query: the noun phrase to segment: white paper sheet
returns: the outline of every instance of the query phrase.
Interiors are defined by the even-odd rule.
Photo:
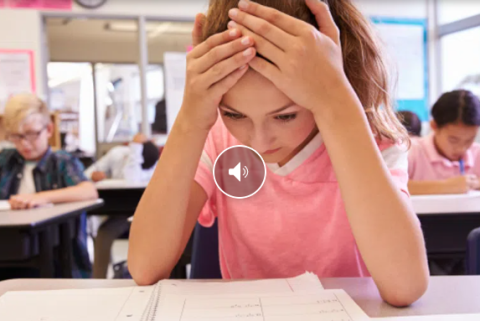
[[[8,201],[0,201],[0,211],[7,211],[11,210],[11,207]]]
[[[69,290],[18,292],[9,292],[0,298],[0,320],[19,321],[124,321],[136,321],[140,320],[150,297],[154,287],[138,287],[107,289]]]
[[[289,294],[290,293],[314,293],[323,290],[323,287],[316,275],[310,273],[306,273],[298,277],[287,279],[277,279],[253,281],[217,282],[196,282],[176,280],[165,280],[161,282],[162,286],[162,294],[204,295],[250,294],[277,293]]]

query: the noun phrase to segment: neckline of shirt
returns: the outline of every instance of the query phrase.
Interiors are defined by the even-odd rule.
[[[323,140],[319,132],[307,145],[288,162],[284,165],[280,167],[277,163],[267,163],[266,165],[270,171],[277,175],[285,177],[289,175],[299,167],[311,156],[312,156],[315,151],[323,145]]]

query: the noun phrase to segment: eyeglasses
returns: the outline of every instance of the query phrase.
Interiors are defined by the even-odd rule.
[[[40,135],[46,128],[47,127],[43,127],[42,129],[36,132],[28,132],[24,134],[10,134],[8,135],[8,139],[13,143],[19,143],[23,140],[25,140],[28,142],[33,142],[37,140]]]

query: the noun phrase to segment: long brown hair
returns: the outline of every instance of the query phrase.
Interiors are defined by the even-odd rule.
[[[323,0],[328,4],[335,22],[340,30],[344,67],[346,75],[359,98],[364,108],[371,127],[378,140],[385,138],[397,142],[408,141],[408,136],[405,129],[400,123],[396,117],[389,92],[389,77],[379,44],[370,24],[357,8],[352,4],[351,0]],[[237,7],[238,0],[210,0],[209,10],[204,25],[204,39],[227,29],[227,25],[230,20],[228,16],[228,10]],[[303,0],[254,0],[260,4],[271,7],[313,25],[318,28],[317,20]]]

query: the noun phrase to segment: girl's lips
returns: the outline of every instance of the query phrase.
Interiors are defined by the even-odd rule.
[[[279,151],[281,148],[277,148],[279,149],[271,150],[264,152],[265,155],[270,155],[275,153]]]

